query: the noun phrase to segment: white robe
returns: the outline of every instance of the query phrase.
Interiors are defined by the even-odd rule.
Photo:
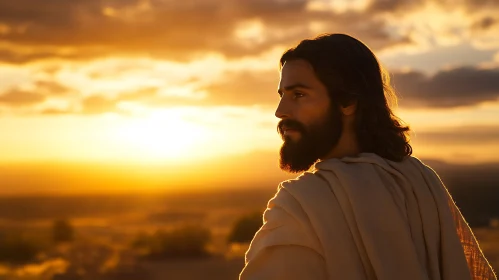
[[[401,162],[389,161],[371,153],[363,153],[356,157],[347,157],[340,159],[330,159],[317,163],[312,172],[306,172],[297,178],[281,183],[277,193],[269,202],[263,218],[265,223],[256,234],[246,255],[246,265],[240,275],[240,280],[352,279],[411,280],[461,280],[496,279],[494,272],[483,255],[470,228],[455,205],[446,188],[433,170],[414,157],[407,157]]]

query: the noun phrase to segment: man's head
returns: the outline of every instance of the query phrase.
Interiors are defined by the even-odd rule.
[[[278,131],[284,141],[280,153],[280,165],[282,169],[291,172],[307,171],[317,160],[324,158],[336,147],[343,136],[350,132],[354,137],[361,152],[372,152],[390,160],[399,161],[413,152],[406,135],[410,128],[402,126],[390,109],[388,99],[396,100],[389,83],[388,75],[381,68],[374,54],[361,42],[349,36],[341,34],[322,35],[312,40],[304,40],[297,46],[285,52],[280,60],[281,78],[279,89],[281,100],[275,114],[279,119]]]

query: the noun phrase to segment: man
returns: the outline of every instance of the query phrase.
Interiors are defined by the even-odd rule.
[[[269,202],[264,215],[264,224],[256,234],[246,255],[246,265],[240,275],[241,280],[292,279],[415,279],[496,279],[492,269],[483,255],[470,229],[435,172],[412,155],[408,137],[409,128],[400,123],[388,106],[395,98],[390,86],[389,77],[379,64],[374,54],[360,41],[344,34],[332,34],[305,41],[284,53],[280,61],[281,77],[278,91],[281,99],[275,114],[279,118],[278,131],[284,142],[280,151],[280,168],[293,173],[303,172],[298,178],[281,183],[276,194]]]

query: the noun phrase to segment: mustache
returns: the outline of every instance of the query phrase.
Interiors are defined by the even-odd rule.
[[[289,129],[293,129],[297,130],[301,132],[305,132],[305,126],[301,123],[295,120],[289,119],[284,119],[279,122],[277,126],[277,132],[281,135],[283,135],[283,127],[285,127]]]

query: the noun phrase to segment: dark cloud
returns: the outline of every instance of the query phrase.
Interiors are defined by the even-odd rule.
[[[499,126],[461,126],[453,129],[443,129],[440,131],[417,132],[411,139],[422,143],[445,144],[462,145],[482,145],[499,143]]]
[[[485,30],[489,29],[497,23],[498,19],[493,18],[488,16],[488,17],[481,18],[480,20],[474,21],[476,22],[472,25],[472,29],[479,30]]]
[[[420,72],[393,73],[393,83],[397,93],[401,96],[400,105],[406,107],[446,107],[471,106],[486,101],[493,101],[499,99],[499,68],[493,69],[480,69],[468,67],[463,67],[439,72],[433,76],[427,76]]]
[[[325,31],[347,33],[359,37],[376,50],[398,44],[406,44],[411,41],[404,37],[393,38],[387,30],[385,22],[376,17],[374,13],[360,12],[337,13],[333,11],[316,11],[307,9],[308,2],[304,0],[231,0],[227,1],[211,0],[196,1],[192,0],[182,1],[167,0],[133,1],[94,1],[76,0],[72,1],[52,0],[45,0],[42,8],[36,0],[22,0],[16,1],[0,0],[0,22],[8,26],[10,31],[0,36],[0,40],[16,45],[27,46],[44,46],[43,51],[34,51],[27,54],[18,52],[14,49],[0,51],[0,61],[15,63],[20,63],[54,57],[73,59],[87,58],[108,55],[142,55],[146,54],[164,58],[180,60],[190,58],[202,52],[211,51],[219,52],[231,57],[256,54],[278,45],[293,45],[300,39],[315,36],[317,31],[310,29],[308,23],[313,22],[324,26]],[[260,19],[267,33],[259,42],[248,43],[233,36],[240,23]],[[77,51],[63,54],[57,52],[57,47],[72,48]],[[54,52],[47,50],[48,46],[55,46]]]
[[[13,107],[19,107],[35,105],[35,104],[42,103],[47,98],[43,95],[35,92],[27,91],[16,89],[12,89],[0,95],[0,104],[1,104]]]

